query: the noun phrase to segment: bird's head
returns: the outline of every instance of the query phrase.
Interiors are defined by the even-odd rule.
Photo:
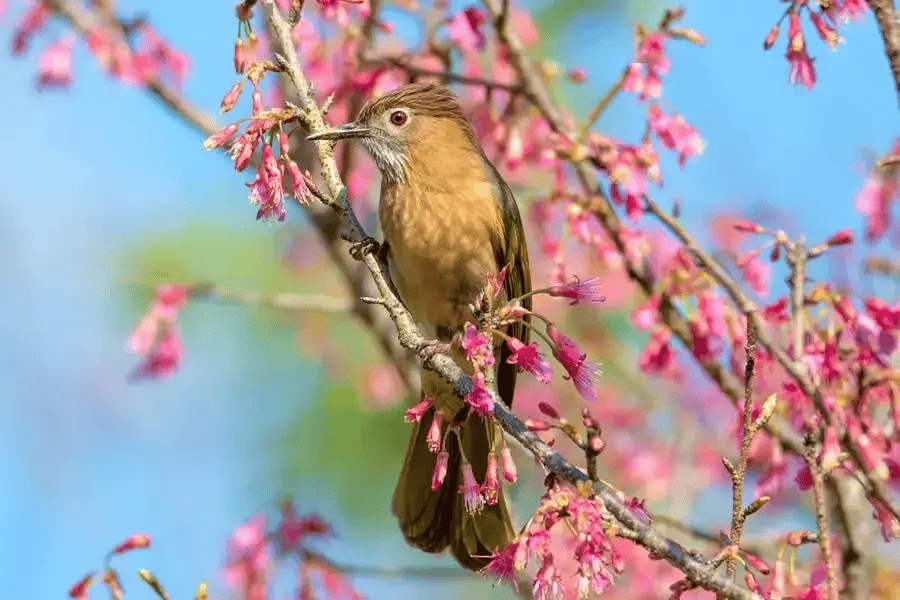
[[[402,86],[366,103],[355,121],[309,136],[308,140],[334,140],[359,138],[371,155],[384,176],[389,182],[396,183],[405,181],[412,161],[427,159],[439,161],[456,152],[473,152],[480,155],[480,149],[473,130],[454,95],[446,88],[432,84],[415,83]]]

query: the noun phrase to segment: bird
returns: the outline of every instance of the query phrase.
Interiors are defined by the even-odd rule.
[[[468,322],[476,323],[473,306],[488,277],[506,269],[501,298],[508,302],[531,291],[530,265],[522,221],[511,189],[487,157],[456,96],[446,87],[429,83],[409,83],[371,100],[361,108],[356,120],[307,137],[311,140],[360,140],[382,174],[378,215],[384,240],[378,251],[386,261],[393,286],[425,336],[448,345]],[[395,491],[392,508],[407,542],[427,552],[440,552],[449,547],[456,560],[467,569],[480,570],[515,537],[507,503],[501,489],[499,500],[470,515],[459,491],[463,476],[461,466],[469,462],[478,483],[484,483],[489,452],[501,442],[497,424],[470,413],[451,385],[432,371],[422,370],[422,394],[432,406],[415,424]],[[496,390],[507,407],[512,405],[518,367],[506,362],[511,353],[506,343],[494,338]],[[442,435],[450,424],[458,427],[458,435],[445,435],[443,444],[449,458],[446,478],[439,490],[431,491],[437,454],[429,448],[427,434],[435,417],[440,419]],[[507,326],[505,333],[528,344],[530,330],[524,321]],[[454,358],[472,374],[473,367],[454,345]],[[530,312],[530,296],[520,302]]]

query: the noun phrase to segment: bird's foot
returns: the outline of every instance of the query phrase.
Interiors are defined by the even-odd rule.
[[[438,354],[448,354],[451,349],[451,344],[437,340],[430,340],[418,344],[415,349],[417,355],[421,356],[426,361]]]
[[[350,255],[356,260],[361,261],[363,257],[368,254],[376,254],[380,251],[381,245],[376,239],[366,236],[360,241],[353,243],[350,248]]]

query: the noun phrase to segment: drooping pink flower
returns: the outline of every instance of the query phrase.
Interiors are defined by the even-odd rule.
[[[809,9],[808,14],[820,38],[832,48],[835,48],[842,40],[835,29],[822,14]]]
[[[322,582],[322,586],[328,598],[335,600],[364,600],[365,596],[358,590],[354,586],[346,574],[335,567],[327,563],[319,562],[316,566]]]
[[[864,215],[866,222],[866,239],[871,242],[875,242],[885,234],[890,224],[891,205],[900,195],[900,174],[877,169],[870,174],[856,198],[854,205],[855,209]],[[900,144],[895,143],[895,154]]]
[[[149,534],[143,533],[134,533],[112,549],[111,553],[116,554],[122,554],[137,549],[141,549],[148,548],[151,544],[151,538]]]
[[[493,575],[498,582],[509,583],[514,589],[518,590],[518,582],[516,576],[515,556],[518,550],[519,542],[513,541],[502,549],[493,549],[490,562],[479,571],[482,573]]]
[[[759,259],[760,250],[756,250],[743,256],[738,259],[737,264],[744,278],[752,289],[760,296],[766,296],[768,292],[768,282],[771,275],[771,266]]]
[[[213,134],[203,142],[204,148],[208,150],[218,148],[230,142],[238,129],[238,123],[231,123]]]
[[[272,563],[272,554],[266,531],[267,521],[265,514],[257,514],[236,529],[228,540],[223,576],[227,586],[233,590],[240,590],[249,596],[256,597],[266,588]]]
[[[571,305],[575,305],[581,300],[585,300],[593,302],[603,302],[606,298],[601,292],[599,279],[595,278],[584,280],[577,279],[573,282],[569,282],[559,286],[554,286],[550,288],[549,295],[555,297],[562,297],[572,299]]]
[[[484,49],[486,39],[481,27],[486,19],[485,13],[476,7],[471,6],[451,17],[447,22],[447,33],[451,40],[462,50],[470,52],[479,52]]]
[[[586,360],[586,356],[571,339],[563,334],[551,324],[548,328],[548,335],[554,344],[553,352],[554,356],[566,370],[576,389],[581,397],[589,402],[594,402],[597,398],[593,383],[593,378],[597,371],[596,367]]]
[[[177,330],[175,326],[166,326],[142,361],[132,372],[130,378],[136,380],[149,378],[160,379],[171,377],[177,371],[184,353],[184,349]]]
[[[537,600],[553,600],[563,597],[563,593],[564,587],[560,577],[555,568],[552,555],[548,555],[544,557],[540,567],[533,581],[533,597]]]
[[[280,544],[282,551],[288,551],[298,547],[307,536],[324,536],[335,535],[330,525],[323,520],[319,516],[314,514],[303,517],[297,515],[292,502],[286,500],[281,507],[282,517],[277,529],[277,534],[276,538]]]
[[[840,21],[859,20],[868,10],[868,6],[865,0],[834,0],[828,3],[828,9],[825,11],[834,22]]]
[[[665,147],[674,150],[678,153],[678,161],[680,166],[684,166],[688,157],[699,155],[704,150],[704,144],[696,129],[687,123],[681,115],[674,117],[665,114],[656,103],[650,105],[649,112],[649,125]]]
[[[240,80],[230,88],[223,98],[220,104],[220,112],[225,113],[233,109],[241,95],[243,90],[243,80]]]
[[[55,87],[66,87],[70,85],[72,80],[72,52],[74,41],[74,35],[67,35],[62,38],[47,48],[38,60],[38,76],[37,83],[38,89],[43,89]]]
[[[96,574],[92,572],[87,574],[70,588],[68,592],[69,597],[78,600],[87,600],[88,596],[88,589],[93,582]]]
[[[489,334],[481,332],[471,323],[466,323],[461,344],[466,357],[477,367],[491,366],[494,365],[494,358],[493,345]]]
[[[442,485],[446,477],[448,471],[449,455],[446,451],[440,451],[437,456],[435,466],[433,473],[431,487],[432,491],[438,490]]]
[[[433,403],[432,400],[427,397],[423,397],[423,399],[413,407],[407,410],[405,416],[405,422],[408,423],[416,422],[420,421],[426,412],[431,408]]]
[[[789,20],[789,26],[788,45],[786,53],[786,57],[790,65],[790,82],[794,84],[801,83],[808,89],[814,87],[816,80],[816,74],[813,64],[813,59],[808,55],[805,40],[800,25],[800,14],[796,11],[792,11]]]
[[[436,454],[441,450],[443,439],[443,426],[444,418],[443,413],[436,411],[432,419],[426,438],[427,445],[430,451]]]
[[[284,201],[283,179],[284,175],[282,164],[277,161],[269,144],[263,144],[262,156],[255,180],[252,184],[246,184],[250,189],[250,201],[258,206],[257,219],[275,219],[283,222],[286,218],[286,211]]]
[[[471,464],[466,462],[462,464],[463,476],[463,481],[460,487],[459,493],[463,495],[463,501],[466,509],[469,514],[478,514],[483,510],[485,503],[485,499],[483,495],[481,486],[477,482]]]
[[[870,502],[874,508],[873,517],[880,522],[883,539],[889,543],[891,540],[900,538],[900,522],[886,506],[882,502],[875,498],[870,498]]]
[[[632,321],[636,328],[646,331],[653,328],[658,323],[659,317],[659,310],[661,299],[660,294],[654,294],[648,298],[646,302],[638,307],[632,314]]]
[[[499,471],[499,462],[495,451],[489,451],[487,458],[487,464],[485,476],[485,480],[481,488],[481,492],[487,505],[493,505],[498,502],[500,490]]]
[[[639,363],[641,370],[648,373],[661,373],[667,370],[671,365],[674,358],[674,354],[670,346],[671,333],[667,328],[659,327],[652,334],[640,356]]]
[[[510,448],[508,446],[504,445],[501,454],[504,478],[509,482],[515,483],[517,479],[517,469],[514,461],[512,457]]]
[[[484,375],[477,371],[472,377],[472,388],[466,396],[465,401],[475,413],[482,415],[492,415],[494,410],[494,405],[492,396],[485,383]]]
[[[507,340],[508,347],[512,350],[512,354],[508,357],[507,362],[518,366],[520,370],[527,371],[536,377],[541,383],[549,383],[552,377],[552,369],[547,362],[538,351],[538,344],[536,341],[526,346],[519,340],[510,336]]]

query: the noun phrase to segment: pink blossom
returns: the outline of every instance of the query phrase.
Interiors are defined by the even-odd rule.
[[[564,587],[558,573],[555,568],[552,555],[545,556],[533,582],[533,597],[537,600],[554,600],[563,597],[563,591]]]
[[[225,113],[233,109],[241,95],[243,90],[243,80],[241,80],[233,85],[222,99],[220,106],[220,112]]]
[[[204,141],[204,148],[208,150],[218,148],[230,142],[238,129],[238,123],[231,123],[213,134]]]
[[[69,597],[78,600],[87,600],[88,596],[88,589],[93,582],[96,574],[92,572],[87,574],[70,588],[68,592]]]
[[[154,72],[162,72],[168,76],[174,86],[180,88],[184,81],[189,65],[189,60],[185,54],[176,50],[166,41],[162,38],[154,28],[145,23],[140,26],[141,40],[141,48],[138,55],[146,56],[152,63]]]
[[[641,102],[649,97],[660,98],[661,92],[662,76],[669,72],[670,61],[664,54],[664,44],[665,36],[657,32],[646,36],[638,49],[636,61],[629,66],[626,72],[623,88],[626,91],[638,93]]]
[[[423,399],[413,407],[407,410],[405,416],[405,422],[408,423],[416,422],[420,421],[426,412],[431,408],[433,403],[431,399],[423,396]]]
[[[463,482],[460,487],[459,491],[463,496],[464,505],[469,514],[478,514],[483,510],[485,503],[485,499],[483,495],[481,486],[477,482],[471,464],[467,463],[462,464],[463,476]]]
[[[680,116],[672,117],[666,114],[655,104],[651,104],[649,111],[649,125],[665,147],[674,150],[678,153],[678,162],[683,167],[688,157],[699,155],[704,150],[704,144],[697,131]]]
[[[891,204],[900,196],[900,175],[884,173],[875,170],[868,178],[856,198],[854,206],[866,218],[866,239],[871,242],[876,241],[882,237],[890,225]]]
[[[184,349],[176,328],[172,326],[166,326],[156,342],[150,349],[142,362],[132,372],[130,378],[134,380],[149,378],[165,379],[172,376],[177,371],[184,353]]]
[[[283,222],[286,217],[286,211],[284,201],[283,176],[284,178],[283,165],[275,159],[271,146],[267,144],[263,144],[262,156],[255,180],[252,184],[245,184],[251,188],[250,195],[250,201],[258,206],[257,219],[276,219]]]
[[[762,496],[774,496],[776,492],[782,488],[784,484],[784,480],[787,470],[787,462],[785,458],[780,444],[772,444],[773,455],[766,470],[757,481],[753,497],[758,498]]]
[[[764,50],[768,50],[772,48],[775,43],[780,32],[780,26],[777,24],[771,28],[766,37],[763,44]]]
[[[566,370],[580,396],[588,402],[594,402],[597,398],[593,383],[593,378],[597,371],[596,367],[586,360],[586,356],[571,339],[563,334],[554,326],[550,325],[547,330],[550,338],[554,344],[553,352],[554,356]]]
[[[787,313],[787,297],[782,297],[781,299],[763,308],[763,318],[773,324],[788,322],[790,319]]]
[[[497,549],[493,550],[490,562],[480,572],[494,576],[498,582],[508,583],[518,590],[518,582],[516,576],[515,556],[518,550],[519,543],[514,541],[501,550]]]
[[[555,297],[562,297],[572,299],[571,305],[577,304],[579,300],[585,300],[595,302],[601,302],[605,300],[605,296],[601,294],[600,285],[600,280],[595,278],[584,280],[577,279],[573,282],[569,282],[559,286],[554,286],[550,288],[549,295]]]
[[[433,417],[426,437],[426,441],[430,451],[437,454],[441,449],[443,440],[443,427],[444,417],[442,412],[435,412]]]
[[[472,52],[478,52],[484,49],[485,43],[485,35],[480,29],[486,19],[485,14],[479,9],[475,7],[469,7],[447,20],[447,31],[450,38],[458,47],[465,51]]]
[[[151,537],[145,533],[134,533],[121,543],[115,546],[111,552],[114,554],[120,554],[137,549],[141,549],[148,548],[151,544]]]
[[[31,37],[42,29],[48,21],[51,15],[51,9],[49,3],[42,0],[37,0],[31,4],[29,8],[21,18],[17,25],[13,35],[12,54],[16,56],[24,52]]]
[[[510,450],[508,446],[504,445],[501,453],[504,478],[509,482],[515,483],[517,479],[517,469]]]
[[[768,292],[768,283],[771,273],[771,266],[759,259],[760,250],[756,250],[738,259],[737,265],[741,271],[742,275],[749,285],[751,289],[759,295],[764,297]]]
[[[39,59],[38,64],[38,88],[43,89],[53,87],[65,87],[71,84],[72,78],[72,52],[74,41],[74,36],[66,35],[46,49]]]
[[[447,475],[449,462],[449,454],[445,451],[440,451],[437,456],[435,466],[433,473],[431,487],[432,491],[438,490],[442,485]]]
[[[574,83],[579,84],[585,82],[587,79],[587,71],[582,67],[571,68],[567,73],[567,77]]]
[[[528,345],[524,345],[521,341],[513,337],[508,337],[507,343],[512,353],[507,360],[508,363],[517,365],[519,369],[527,371],[533,375],[541,382],[546,384],[550,382],[552,375],[552,370],[550,366],[538,351],[538,345],[536,341]]]
[[[484,375],[477,371],[472,377],[472,388],[466,396],[465,401],[475,413],[482,415],[489,415],[493,414],[494,408],[493,398],[485,383]]]
[[[487,457],[487,464],[484,483],[481,488],[481,492],[487,505],[495,505],[498,501],[501,487],[499,480],[499,466],[496,452],[490,451]]]
[[[471,323],[466,323],[461,344],[466,356],[472,363],[478,367],[494,365],[494,356],[492,340],[488,334],[478,331],[476,327]]]
[[[900,522],[886,506],[882,502],[875,498],[870,498],[870,502],[874,508],[873,517],[880,522],[883,539],[889,543],[891,540],[900,538]]]
[[[267,539],[266,526],[267,522],[265,514],[258,514],[237,528],[232,534],[228,542],[223,576],[226,583],[231,590],[243,590],[247,596],[255,597],[266,589],[272,560],[271,549]]]
[[[808,14],[820,38],[832,48],[835,48],[842,40],[833,26],[819,13],[809,9]]]
[[[789,20],[789,37],[786,57],[791,67],[790,82],[794,84],[799,83],[803,84],[807,89],[811,89],[816,83],[816,73],[813,65],[813,61],[807,53],[805,41],[800,25],[800,17],[797,11],[792,11]]]
[[[829,8],[825,11],[833,21],[842,21],[857,20],[861,18],[864,13],[868,10],[868,6],[865,0],[833,0],[829,3]]]
[[[646,331],[653,328],[658,322],[661,297],[659,294],[654,294],[648,298],[646,302],[638,307],[632,315],[632,321],[636,328]]]
[[[672,364],[674,355],[669,343],[671,335],[670,331],[666,328],[660,327],[655,330],[648,341],[640,357],[639,361],[640,369],[648,373],[654,373],[658,374],[667,370]]]
[[[242,74],[245,72],[247,65],[247,58],[242,39],[239,38],[235,44],[233,58],[234,67],[237,74]]]
[[[304,517],[297,516],[292,502],[287,501],[282,504],[282,518],[277,530],[277,538],[283,551],[288,551],[298,547],[306,537],[310,535],[320,536],[335,535],[330,525],[324,521],[317,515],[311,515]]]
[[[485,276],[484,283],[484,290],[493,297],[497,297],[501,293],[508,271],[508,266],[504,266],[497,274],[489,273]]]

